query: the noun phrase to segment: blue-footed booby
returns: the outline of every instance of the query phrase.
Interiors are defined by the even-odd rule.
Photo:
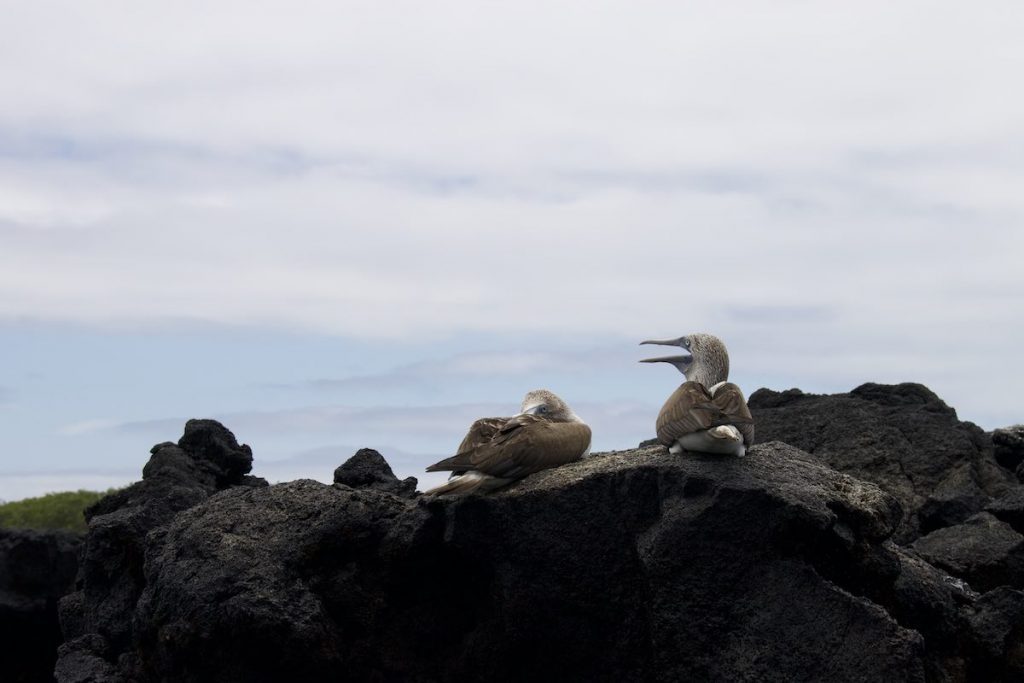
[[[548,390],[536,390],[528,393],[522,401],[520,413],[510,418],[483,418],[474,422],[455,455],[428,467],[427,471],[453,471],[453,476],[443,485],[427,491],[425,495],[456,494],[493,491],[535,472],[565,464],[589,454],[592,430],[557,396]]]
[[[724,343],[715,336],[703,332],[667,340],[648,340],[640,343],[679,346],[688,354],[640,360],[645,363],[664,362],[673,364],[687,379],[668,399],[659,413],[656,424],[657,439],[675,454],[683,451],[743,455],[754,440],[754,423],[742,391],[735,384],[728,382],[729,358]]]

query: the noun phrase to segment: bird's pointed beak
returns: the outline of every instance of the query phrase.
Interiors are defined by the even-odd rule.
[[[683,355],[679,356],[669,356],[645,359],[638,361],[645,363],[666,362],[671,363],[679,367],[684,364],[692,361],[692,356],[688,355]],[[650,344],[654,345],[677,346],[685,348],[686,336],[673,339],[659,340],[646,340],[640,343],[641,345]]]
[[[642,359],[637,362],[646,363],[666,362],[674,364],[683,363],[690,360],[692,356],[681,355],[683,356],[670,356]]]
[[[649,344],[656,345],[683,346],[686,336],[674,339],[662,340],[647,340],[640,342],[640,345],[645,345]]]

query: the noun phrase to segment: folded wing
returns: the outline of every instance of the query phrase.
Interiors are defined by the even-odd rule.
[[[488,417],[478,419],[473,423],[460,444],[455,455],[438,462],[426,468],[426,471],[449,471],[458,472],[473,468],[469,456],[479,447],[488,443],[506,423],[513,419],[508,417]]]
[[[469,430],[457,449],[457,454],[465,453],[489,442],[500,429],[513,418],[507,417],[489,417],[476,420],[471,426]]]
[[[754,435],[753,419],[741,390],[737,385],[728,382],[718,386],[713,396],[702,384],[696,382],[684,382],[667,400],[658,417],[656,424],[658,441],[670,447],[682,436],[724,425],[734,425],[742,436],[744,445],[748,447],[753,443]]]
[[[506,479],[518,479],[532,473],[564,464],[579,459],[590,446],[591,430],[587,425],[577,422],[553,422],[536,415],[525,414],[509,419],[487,441],[429,467],[427,471],[448,470],[474,470],[495,477]]]

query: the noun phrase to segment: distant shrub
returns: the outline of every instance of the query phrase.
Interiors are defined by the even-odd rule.
[[[87,529],[83,513],[84,509],[110,492],[80,491],[54,493],[32,498],[0,504],[0,527],[9,527],[39,529],[66,529],[83,532]]]

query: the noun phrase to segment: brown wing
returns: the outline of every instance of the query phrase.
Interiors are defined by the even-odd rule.
[[[491,476],[514,479],[523,477],[534,472],[558,466],[578,459],[589,448],[592,432],[586,424],[575,422],[552,422],[536,415],[520,415],[509,420],[488,443],[477,448],[469,457],[473,468]]]
[[[456,452],[458,454],[470,451],[490,441],[499,430],[503,426],[512,418],[506,417],[489,417],[487,418],[480,418],[473,423],[459,446]]]
[[[659,442],[670,447],[676,440],[684,435],[708,429],[711,425],[710,415],[705,411],[695,410],[696,406],[710,401],[711,397],[706,388],[700,383],[687,381],[681,384],[665,403],[658,416],[656,423],[656,432]]]
[[[720,414],[715,416],[717,424],[732,424],[738,429],[743,438],[745,447],[750,447],[754,440],[754,421],[744,396],[739,387],[732,383],[725,383],[717,389],[712,400],[715,407],[719,410]]]
[[[656,434],[660,443],[670,446],[682,436],[726,424],[732,424],[739,430],[747,447],[753,442],[753,420],[742,393],[735,384],[726,383],[717,389],[714,398],[702,384],[695,382],[685,382],[669,397],[658,416],[656,424]]]
[[[476,448],[488,443],[500,429],[512,419],[507,417],[489,417],[478,419],[473,423],[457,449],[456,454],[427,467],[425,471],[451,471],[455,472],[473,468],[470,459]]]

